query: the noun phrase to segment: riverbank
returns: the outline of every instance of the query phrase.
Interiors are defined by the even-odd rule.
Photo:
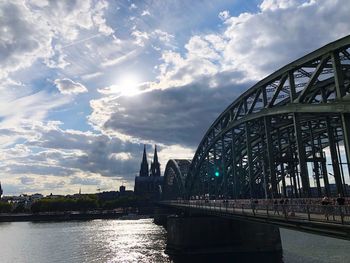
[[[10,222],[39,221],[63,221],[82,220],[105,219],[116,219],[124,217],[129,215],[126,213],[111,211],[88,211],[86,212],[58,212],[52,213],[54,212],[48,213],[27,213],[9,214],[11,213],[5,214],[0,214],[0,222]]]

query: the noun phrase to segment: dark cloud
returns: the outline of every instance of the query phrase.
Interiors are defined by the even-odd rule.
[[[20,180],[22,184],[27,185],[33,185],[35,180],[33,179],[35,178],[24,176],[19,178],[21,179]]]
[[[31,163],[17,163],[15,164],[11,164],[7,165],[8,170],[7,171],[12,173],[15,174],[29,174],[46,175],[67,176],[73,173],[74,172],[70,169],[66,167],[55,166],[42,164],[38,163],[33,164]]]
[[[41,148],[39,153],[23,157],[22,160],[29,159],[38,163],[45,163],[54,162],[55,166],[51,165],[48,169],[57,170],[57,172],[52,172],[49,174],[60,175],[71,175],[78,171],[101,174],[103,176],[122,176],[126,179],[132,179],[138,171],[142,152],[143,145],[126,141],[100,134],[94,134],[89,132],[67,131],[63,130],[56,126],[49,126],[51,127],[40,131],[40,139],[27,142],[26,145],[30,147],[37,147]],[[27,166],[28,173],[38,169],[36,164],[35,167]],[[117,155],[122,153],[128,158],[122,158]],[[41,172],[45,167],[40,167]]]
[[[122,97],[116,98],[110,101],[112,113],[104,125],[104,129],[111,129],[128,135],[146,140],[151,140],[163,143],[167,145],[178,144],[187,147],[195,148],[198,144],[209,127],[218,116],[248,85],[228,85],[215,88],[211,88],[204,82],[176,88],[161,90],[155,90],[141,94],[134,97]]]
[[[0,46],[0,59],[3,63],[8,64],[9,60],[18,54],[22,54],[27,52],[31,52],[39,47],[39,43],[35,33],[28,22],[23,19],[21,7],[9,2],[1,4],[2,15],[0,18],[1,26],[5,28],[7,33],[7,39],[5,39],[5,35],[0,38],[4,41]]]

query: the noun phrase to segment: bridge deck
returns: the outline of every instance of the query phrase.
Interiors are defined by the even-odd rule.
[[[192,213],[206,214],[241,220],[247,220],[272,224],[296,230],[314,233],[344,239],[350,240],[350,206],[343,206],[327,205],[329,206],[301,204],[303,205],[286,205],[243,203],[229,201],[217,200],[206,201],[202,200],[188,201],[180,200],[182,201],[166,201],[160,202],[160,204],[188,211]]]

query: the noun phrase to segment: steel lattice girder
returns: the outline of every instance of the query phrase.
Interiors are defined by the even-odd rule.
[[[162,188],[163,195],[161,196],[165,199],[175,199],[180,197],[184,197],[185,191],[184,185],[191,161],[192,160],[180,159],[170,159],[167,163],[164,174],[163,189]]]
[[[227,188],[228,179],[234,181],[235,169],[249,182],[241,182],[245,185],[250,185],[250,197],[254,196],[252,181],[260,178],[258,184],[264,183],[265,191],[268,183],[272,188],[272,193],[276,195],[276,186],[281,180],[280,172],[285,168],[283,162],[276,162],[276,156],[291,155],[296,161],[294,167],[288,169],[295,169],[297,179],[301,181],[304,196],[310,195],[306,158],[316,154],[315,148],[317,147],[317,154],[322,154],[322,149],[328,146],[332,141],[333,149],[342,140],[344,141],[347,161],[350,156],[349,142],[350,126],[350,97],[349,93],[350,79],[350,56],[348,50],[350,46],[350,35],[323,47],[291,63],[262,80],[244,93],[229,106],[213,123],[200,143],[190,166],[185,186],[188,195],[199,193],[196,189],[196,180],[211,181],[199,177],[208,176],[209,165],[219,165],[224,173],[219,185],[220,189]],[[331,141],[330,133],[336,131],[335,138]],[[327,130],[326,116],[331,127]],[[319,145],[315,145],[315,140],[319,140]]]

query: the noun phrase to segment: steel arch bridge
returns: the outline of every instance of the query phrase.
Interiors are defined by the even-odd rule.
[[[329,196],[339,193],[346,196],[350,194],[346,184],[349,178],[350,161],[350,35],[329,44],[283,67],[254,85],[233,102],[214,122],[208,130],[199,145],[192,161],[187,165],[188,170],[182,175],[174,169],[178,161],[170,160],[165,173],[165,178],[172,178],[170,174],[175,171],[179,192],[184,198],[197,197],[210,197],[232,199],[288,197],[299,198]],[[163,193],[168,190],[165,185]],[[336,189],[332,189],[335,183]]]
[[[167,163],[164,174],[163,188],[162,198],[168,200],[173,200],[179,198],[183,198],[185,194],[185,182],[191,161],[192,160],[180,159],[170,159]]]

